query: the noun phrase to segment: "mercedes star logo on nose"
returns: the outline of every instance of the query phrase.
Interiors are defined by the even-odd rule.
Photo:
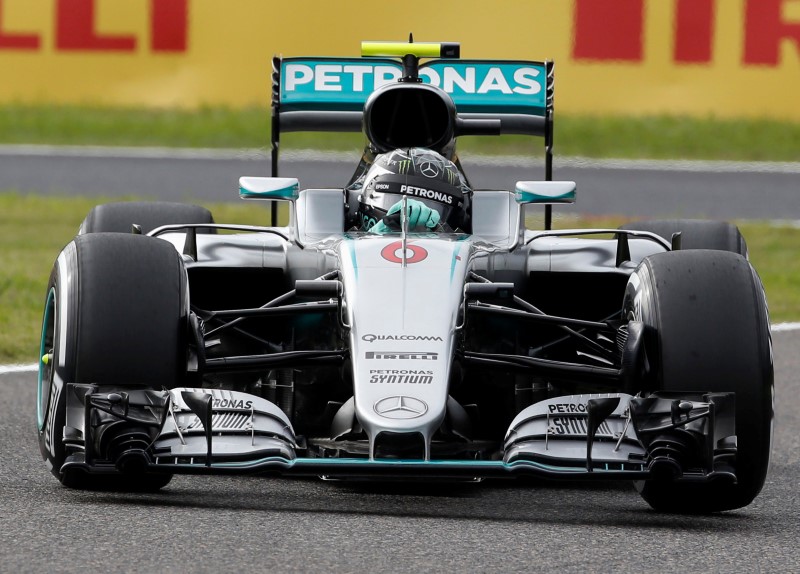
[[[426,403],[413,397],[405,396],[392,396],[380,400],[375,403],[374,408],[376,413],[386,418],[395,419],[410,419],[419,417],[423,415],[427,412],[428,408]]]
[[[432,178],[437,177],[440,173],[437,165],[430,161],[426,161],[420,164],[420,171],[425,177]]]

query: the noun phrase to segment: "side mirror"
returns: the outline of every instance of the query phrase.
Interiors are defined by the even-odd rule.
[[[572,181],[517,181],[515,188],[515,198],[517,202],[522,205],[531,204],[553,204],[574,203],[576,199],[576,183]]]
[[[297,178],[263,177],[252,177],[244,176],[239,178],[239,196],[243,199],[284,200],[295,201],[299,196],[299,184]]]

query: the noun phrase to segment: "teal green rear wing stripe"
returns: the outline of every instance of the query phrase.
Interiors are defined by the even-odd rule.
[[[546,64],[542,62],[526,61],[435,59],[420,64],[419,75],[423,82],[439,87],[451,96],[459,113],[520,114],[545,117],[549,88]],[[383,85],[395,82],[401,77],[403,69],[399,61],[386,58],[321,58],[277,58],[273,79],[275,94],[281,113],[297,111],[360,111],[368,96]]]

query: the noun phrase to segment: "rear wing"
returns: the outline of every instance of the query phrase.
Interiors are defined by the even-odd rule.
[[[372,58],[288,58],[274,57],[273,62],[273,78],[272,106],[280,132],[305,131],[361,131],[362,108],[369,95],[383,85],[395,82],[402,77],[403,65],[396,60]],[[552,110],[553,96],[553,62],[542,62],[439,59],[419,64],[419,76],[423,83],[435,85],[451,96],[461,118],[481,117],[501,120],[501,133],[545,136],[548,109]]]
[[[410,51],[415,53],[414,67],[421,81],[439,87],[453,98],[459,120],[477,119],[498,121],[500,134],[518,134],[544,137],[545,147],[545,180],[552,180],[554,65],[552,61],[480,60],[458,60],[458,45],[428,44],[438,50],[429,54],[421,52],[425,44],[417,43],[396,45],[377,43],[374,55],[403,55]],[[281,133],[305,131],[320,132],[358,132],[362,130],[363,107],[371,93],[385,84],[398,82],[408,71],[406,59],[371,57],[368,43],[364,43],[361,50],[368,57],[354,58],[305,57],[273,57],[272,85],[271,172],[277,178]],[[387,46],[396,49],[397,53],[379,51]],[[433,57],[438,56],[418,64],[418,57]],[[446,46],[456,46],[453,51],[444,50]]]

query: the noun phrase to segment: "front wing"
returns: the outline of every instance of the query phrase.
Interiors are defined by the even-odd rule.
[[[489,460],[465,459],[408,460],[391,458],[315,457],[309,446],[313,438],[297,437],[287,416],[274,404],[259,397],[236,391],[180,388],[167,391],[141,390],[120,391],[96,385],[70,385],[74,404],[83,405],[83,429],[67,427],[64,440],[70,452],[61,471],[80,470],[94,474],[143,473],[196,474],[271,474],[341,478],[478,478],[532,476],[549,479],[588,480],[636,480],[657,479],[701,482],[715,480],[736,481],[732,466],[736,452],[733,393],[655,394],[643,399],[622,393],[565,396],[539,402],[522,411],[509,426],[500,455]]]

